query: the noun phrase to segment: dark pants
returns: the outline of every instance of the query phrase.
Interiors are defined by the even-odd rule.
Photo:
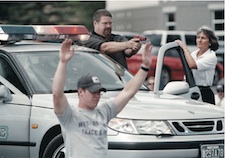
[[[215,104],[215,100],[214,93],[213,92],[209,86],[206,87],[202,86],[198,86],[200,90],[203,102],[207,102],[208,103],[216,105]]]

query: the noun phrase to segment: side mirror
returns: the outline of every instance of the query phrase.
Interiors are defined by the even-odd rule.
[[[12,101],[12,96],[10,90],[4,85],[0,85],[0,100],[7,102],[8,101]]]
[[[187,82],[181,81],[173,81],[168,83],[167,83],[162,92],[168,94],[176,95],[181,94],[188,93],[189,91],[189,84]]]

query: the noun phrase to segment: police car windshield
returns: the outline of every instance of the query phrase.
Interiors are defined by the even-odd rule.
[[[77,82],[80,77],[85,74],[90,74],[98,76],[104,87],[108,90],[122,89],[127,82],[131,79],[132,75],[123,68],[113,62],[102,55],[82,52],[78,52],[76,51],[75,55],[69,62],[67,68],[67,74],[65,88],[65,92],[69,92],[72,90],[77,91]],[[26,73],[32,85],[33,89],[36,93],[52,93],[52,84],[54,75],[59,59],[57,51],[47,51],[45,52],[40,52],[20,53],[16,54],[16,56]],[[144,86],[141,88],[146,89]]]

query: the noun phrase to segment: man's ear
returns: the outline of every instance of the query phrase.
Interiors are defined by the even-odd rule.
[[[82,88],[79,88],[78,91],[78,95],[81,96],[82,96],[82,95],[84,91]]]
[[[95,26],[98,22],[95,20],[94,19],[93,25]]]

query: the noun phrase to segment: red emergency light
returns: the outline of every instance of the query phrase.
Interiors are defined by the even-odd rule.
[[[81,25],[0,25],[0,41],[11,41],[30,40],[50,41],[62,40],[66,38],[70,38],[75,41],[82,41],[86,40],[90,37],[89,32],[85,26]]]

